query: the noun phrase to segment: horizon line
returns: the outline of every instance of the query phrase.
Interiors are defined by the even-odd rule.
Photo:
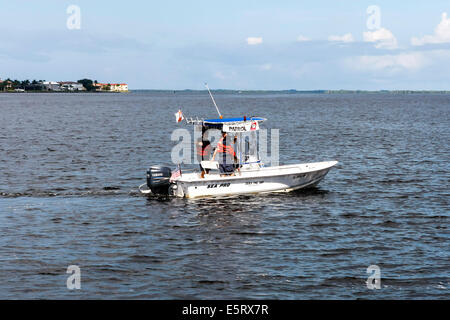
[[[249,92],[253,92],[257,91],[262,92],[392,92],[399,91],[422,92],[450,92],[450,88],[448,89],[372,89],[312,89],[308,90],[308,89],[303,90],[295,89],[227,89],[219,88],[217,89],[211,89],[211,91],[228,91]],[[205,92],[208,90],[204,89],[188,89],[190,88],[182,89],[157,89],[153,88],[137,89],[132,89],[131,87],[130,91],[186,91]]]

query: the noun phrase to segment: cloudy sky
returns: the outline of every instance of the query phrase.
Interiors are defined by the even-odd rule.
[[[60,80],[75,80],[86,77],[103,82],[127,82],[131,89],[203,89],[203,83],[208,82],[211,88],[246,89],[353,89],[376,90],[381,89],[450,90],[450,0],[418,1],[298,1],[233,1],[170,1],[38,0],[0,0],[0,78]]]

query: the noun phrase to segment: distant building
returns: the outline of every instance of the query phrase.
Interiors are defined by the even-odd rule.
[[[82,84],[80,83],[68,81],[64,82],[58,82],[60,86],[61,90],[66,91],[84,91],[86,90]]]
[[[12,81],[6,80],[4,81],[0,79],[0,85],[2,85],[4,91],[11,90],[13,89],[12,83],[13,85]]]
[[[128,92],[128,85],[124,83],[120,84],[116,83],[94,83],[94,85],[96,89],[96,91],[113,92]]]
[[[59,83],[58,82],[50,81],[45,81],[41,84],[43,84],[45,90],[48,91],[61,91],[61,87]]]

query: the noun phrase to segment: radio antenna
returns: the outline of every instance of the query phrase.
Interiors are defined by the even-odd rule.
[[[206,87],[212,100],[215,107],[219,115],[220,119],[223,119],[223,117],[220,112],[218,107],[212,94],[207,84],[208,83],[205,83],[205,87]]]

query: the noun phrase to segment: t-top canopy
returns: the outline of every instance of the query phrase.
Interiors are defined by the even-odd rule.
[[[212,128],[219,129],[225,132],[241,132],[254,131],[259,130],[259,122],[262,122],[266,120],[265,118],[255,117],[242,117],[238,118],[214,119],[203,120],[203,126],[208,128]]]
[[[215,119],[210,119],[204,120],[204,123],[207,124],[219,124],[230,123],[230,122],[234,123],[250,121],[255,121],[262,122],[266,120],[265,118],[255,117],[240,117],[239,118],[235,118]]]

